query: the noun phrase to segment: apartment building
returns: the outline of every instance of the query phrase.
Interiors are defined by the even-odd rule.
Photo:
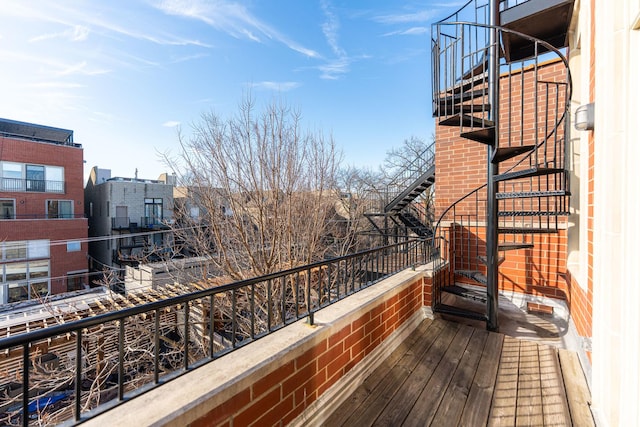
[[[138,178],[112,177],[110,170],[93,167],[84,190],[86,206],[85,210],[89,226],[89,234],[92,240],[89,246],[90,262],[91,269],[97,271],[112,268],[122,268],[144,262],[157,260],[170,252],[172,246],[169,226],[173,221],[173,203],[174,177],[164,174],[156,180]]]
[[[4,119],[0,119],[0,249],[0,303],[4,304],[28,300],[35,300],[49,295],[82,289],[88,285],[87,271],[87,221],[84,216],[83,177],[83,148],[73,141],[73,131],[35,124]]]

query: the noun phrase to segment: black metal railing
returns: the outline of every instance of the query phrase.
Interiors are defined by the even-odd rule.
[[[59,193],[65,193],[65,181],[40,180],[16,178],[2,178],[2,187],[0,191],[19,192],[36,192]]]
[[[303,318],[313,323],[317,311],[406,268],[427,262],[433,258],[430,239],[419,239],[386,246],[246,280],[104,314],[34,330],[20,335],[0,339],[0,351],[21,362],[12,364],[6,376],[13,379],[13,393],[0,396],[3,421],[28,425],[29,419],[41,417],[50,408],[49,420],[55,422],[79,423],[165,382]],[[68,349],[66,353],[54,354],[56,344]],[[56,363],[48,363],[55,358]]]

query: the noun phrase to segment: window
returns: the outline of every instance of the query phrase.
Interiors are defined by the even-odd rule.
[[[18,163],[6,162],[2,162],[2,189],[9,191],[18,191],[22,190],[23,182],[22,180],[23,176],[22,168],[22,164]]]
[[[56,219],[73,218],[73,205],[72,201],[58,200],[47,200],[47,218],[52,219]]]
[[[64,193],[64,167],[46,166],[45,170],[46,174],[45,173],[46,192],[55,192]]]
[[[0,246],[2,256],[0,261],[0,303],[12,302],[43,297],[49,294],[50,281],[49,240],[2,242]]]
[[[67,252],[76,252],[81,250],[81,242],[79,241],[68,241],[67,244]]]
[[[40,165],[26,165],[26,187],[27,191],[45,192],[45,167]]]
[[[15,201],[12,199],[0,199],[0,219],[15,219]]]
[[[162,220],[163,216],[163,198],[145,198],[145,219],[146,225],[160,224]]]

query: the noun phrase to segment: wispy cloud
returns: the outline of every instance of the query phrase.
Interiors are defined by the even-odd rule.
[[[54,39],[58,38],[67,39],[74,42],[86,40],[89,36],[90,30],[88,27],[81,25],[76,25],[71,28],[60,32],[54,33],[45,34],[31,38],[28,42],[38,42],[46,40]]]
[[[293,41],[278,31],[254,16],[244,5],[231,1],[222,0],[214,2],[202,0],[160,0],[153,4],[154,7],[168,15],[178,16],[201,21],[221,32],[225,32],[231,36],[240,39],[246,39],[254,42],[263,43],[269,40],[273,40],[282,43],[291,49],[308,57],[315,58],[321,56],[315,51],[305,47]]]
[[[74,64],[68,66],[57,73],[57,75],[62,76],[74,75],[75,74],[88,75],[90,76],[104,74],[111,72],[107,69],[98,69],[89,67],[86,61],[81,61],[81,62]]]
[[[386,24],[394,24],[417,23],[423,23],[428,22],[434,18],[436,14],[434,10],[423,10],[418,12],[410,13],[379,15],[373,18],[374,21],[379,23]]]
[[[181,122],[179,121],[167,121],[162,124],[163,127],[175,128],[174,127],[180,126]]]
[[[420,35],[424,34],[428,32],[428,28],[426,27],[411,27],[411,28],[404,30],[400,30],[389,32],[382,35],[385,36],[408,35]]]
[[[348,72],[352,61],[349,57],[344,49],[339,45],[339,38],[340,22],[338,17],[334,12],[330,4],[327,0],[321,1],[321,7],[325,17],[325,21],[322,25],[322,30],[326,40],[333,53],[336,58],[331,59],[325,64],[319,66],[318,69],[322,71],[321,78],[333,80],[337,79],[342,75]]]
[[[264,90],[276,91],[281,92],[285,92],[296,89],[302,85],[298,82],[284,82],[266,81],[262,81],[264,82],[250,83],[247,85],[253,89]]]

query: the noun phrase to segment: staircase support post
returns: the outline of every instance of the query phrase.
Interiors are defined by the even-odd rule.
[[[487,329],[491,331],[497,331],[499,327],[498,322],[498,205],[496,196],[498,189],[498,184],[495,178],[499,171],[498,165],[491,161],[499,146],[499,106],[500,100],[499,83],[499,42],[498,31],[495,26],[499,25],[499,0],[489,0],[489,25],[494,26],[489,29],[489,47],[488,78],[490,113],[489,119],[495,123],[495,139],[493,145],[489,145],[487,151],[487,198],[486,245],[487,267]]]

